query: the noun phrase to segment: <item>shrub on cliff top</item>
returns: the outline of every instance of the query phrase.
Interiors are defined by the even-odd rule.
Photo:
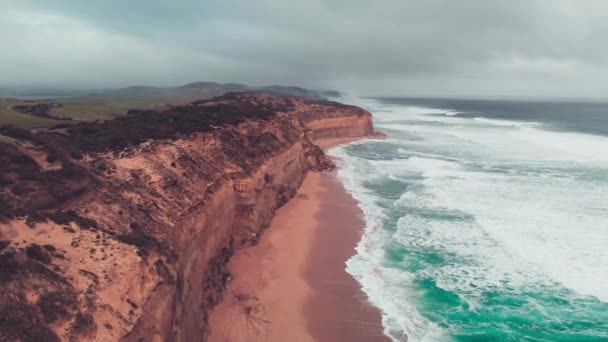
[[[26,248],[26,253],[29,258],[39,261],[43,263],[47,264],[51,263],[52,260],[50,254],[44,249],[39,245],[35,244],[33,244],[27,247]]]
[[[13,138],[18,139],[27,140],[31,139],[32,135],[31,131],[26,129],[16,127],[12,125],[2,125],[4,126],[0,126],[0,134],[3,135]]]

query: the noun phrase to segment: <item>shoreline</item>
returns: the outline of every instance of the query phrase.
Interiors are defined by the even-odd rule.
[[[295,197],[279,210],[258,245],[239,250],[231,259],[228,265],[232,278],[222,301],[212,312],[209,320],[211,328],[210,341],[391,341],[383,333],[380,310],[367,302],[367,297],[356,280],[346,272],[345,263],[354,253],[365,225],[362,213],[356,202],[343,186],[334,172],[308,172]],[[360,139],[337,138],[320,140],[315,143],[326,151],[331,147]]]

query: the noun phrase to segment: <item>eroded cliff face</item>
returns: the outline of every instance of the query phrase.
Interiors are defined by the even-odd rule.
[[[225,266],[234,250],[257,242],[278,208],[293,197],[307,172],[323,170],[333,166],[313,141],[318,138],[367,136],[373,133],[371,114],[359,108],[336,103],[262,94],[232,93],[217,98],[159,111],[133,111],[127,117],[106,122],[40,132],[9,131],[0,141],[0,220],[0,340],[47,341],[73,339],[103,341],[127,340],[186,341],[205,340],[209,330],[207,319],[210,311],[220,300],[230,276]]]

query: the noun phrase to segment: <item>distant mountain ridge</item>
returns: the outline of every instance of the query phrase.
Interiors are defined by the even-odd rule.
[[[199,92],[210,93],[224,93],[236,91],[263,92],[280,95],[295,96],[313,100],[327,100],[328,97],[336,97],[340,96],[340,92],[333,90],[313,90],[300,87],[292,86],[271,85],[267,86],[249,86],[244,84],[234,83],[200,82],[195,82],[180,86],[170,87],[134,86],[103,91],[100,93],[95,93],[90,95],[115,96],[168,96],[166,95],[183,96],[192,95]]]
[[[308,99],[317,100],[325,100],[329,97],[338,97],[342,94],[335,90],[306,89],[301,87],[293,86],[270,85],[268,86],[252,86],[236,83],[225,83],[200,81],[178,86],[165,87],[140,85],[126,87],[94,90],[76,90],[57,88],[16,88],[0,87],[0,98],[11,98],[32,100],[33,99],[76,98],[88,96],[97,97],[103,97],[107,96],[118,97],[173,97],[188,98],[188,100],[194,100],[193,96],[200,94],[205,95],[212,94],[211,97],[234,91],[242,91],[265,92],[281,95],[296,96]]]
[[[166,105],[177,106],[200,100],[210,99],[231,92],[269,93],[275,95],[294,96],[309,100],[326,100],[330,97],[340,97],[340,92],[333,90],[312,90],[299,87],[274,85],[264,86],[251,86],[235,83],[196,82],[183,85],[168,87],[146,86],[134,86],[112,89],[81,90],[77,91],[62,89],[41,88],[25,90],[5,88],[0,88],[0,126],[9,125],[25,128],[51,127],[59,123],[59,120],[87,121],[106,120],[125,115],[131,108],[148,109],[160,108]]]

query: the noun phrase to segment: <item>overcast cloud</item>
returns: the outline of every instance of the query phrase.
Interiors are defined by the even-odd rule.
[[[251,84],[278,84],[333,88],[368,95],[508,96],[575,96],[608,97],[608,1],[598,0],[376,0],[312,0],[304,1],[276,0],[171,1],[149,0],[115,0],[93,1],[71,0],[0,0],[0,86],[34,85],[92,87],[122,86],[138,84],[173,85],[195,81],[241,82]]]

